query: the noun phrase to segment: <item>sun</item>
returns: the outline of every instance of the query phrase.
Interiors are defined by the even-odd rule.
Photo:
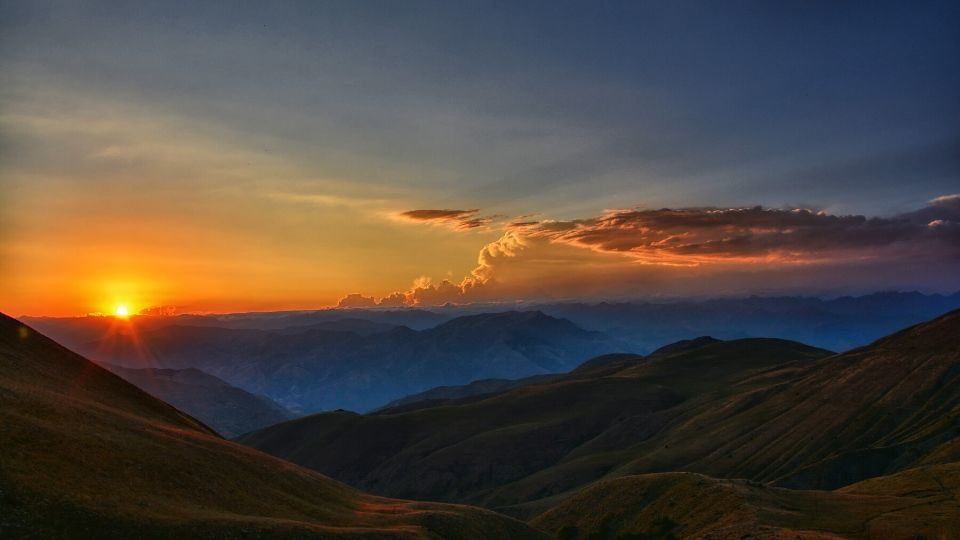
[[[120,318],[128,318],[130,314],[128,307],[125,305],[118,305],[115,309],[115,315]]]

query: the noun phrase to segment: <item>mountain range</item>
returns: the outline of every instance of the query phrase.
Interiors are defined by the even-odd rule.
[[[935,478],[947,485],[956,482],[956,463],[960,456],[960,310],[841,354],[780,339],[694,340],[647,357],[620,355],[589,363],[560,379],[411,410],[364,415],[343,412],[312,415],[241,436],[242,442],[379,494],[479,504],[521,517],[534,517],[598,481],[681,470],[721,479],[739,478],[757,485],[757,496],[786,504],[802,490],[818,490],[824,497],[861,492],[861,487]],[[710,480],[704,486],[741,492],[753,484]],[[671,477],[666,480],[637,480],[661,487],[687,483],[691,477]],[[952,519],[960,513],[955,497],[950,506]]]
[[[223,439],[201,423],[12,319],[0,316],[0,538],[300,538],[546,538],[522,523],[488,511],[462,506],[396,500],[368,495],[314,472]]]
[[[788,340],[764,338],[724,340],[706,336],[672,343],[646,355],[621,353],[596,356],[563,373],[435,389],[367,415],[338,410],[287,421],[238,437],[243,446],[223,439],[203,423],[51,341],[21,322],[0,317],[0,537],[90,537],[542,538],[573,540],[660,538],[954,538],[960,527],[960,380],[960,310],[840,354]],[[145,374],[180,382],[211,377],[187,370],[153,370]],[[489,509],[388,498],[398,496],[479,504]],[[471,319],[467,332],[482,335],[491,318]],[[245,339],[264,337],[238,329]]]
[[[437,386],[465,383],[481,378],[512,378],[565,371],[576,365],[584,357],[619,350],[622,344],[602,333],[582,330],[568,321],[550,317],[539,312],[508,312],[459,317],[428,330],[416,331],[400,325],[362,334],[352,330],[331,330],[324,326],[275,330],[239,329],[199,326],[166,326],[109,334],[106,338],[74,347],[96,361],[125,366],[146,366],[179,369],[196,368],[252,393],[264,395],[296,412],[312,412],[339,408],[366,411],[403,396]]]

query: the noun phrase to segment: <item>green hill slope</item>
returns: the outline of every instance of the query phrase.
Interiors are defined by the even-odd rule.
[[[529,515],[530,502],[566,495],[598,479],[666,471],[689,471],[720,478],[742,478],[800,489],[832,489],[917,466],[947,463],[960,460],[960,312],[955,312],[900,332],[866,347],[837,355],[793,342],[771,339],[747,339],[712,343],[655,358],[635,359],[621,364],[604,362],[598,370],[580,370],[556,381],[516,389],[484,399],[454,402],[395,415],[321,414],[281,424],[244,436],[241,441],[379,494],[474,503],[520,515]]]
[[[657,473],[622,477],[593,484],[533,519],[531,523],[563,540],[683,538],[753,538],[812,539],[839,538],[934,538],[947,539],[960,537],[960,504],[954,494],[960,487],[960,463],[920,468],[854,485],[839,491],[809,491],[778,488],[741,480],[722,480],[693,473]]]
[[[608,448],[627,447],[635,440],[653,436],[680,419],[684,404],[715,388],[727,389],[741,379],[788,366],[804,364],[826,356],[830,352],[783,340],[753,339],[717,343],[686,355],[674,356],[653,364],[626,362],[640,371],[629,376],[609,375],[590,377],[578,371],[558,381],[520,388],[477,401],[473,400],[398,414],[359,415],[351,413],[320,414],[287,422],[243,436],[240,441],[378,493],[406,497],[481,503],[490,506],[506,506],[576,488],[605,475],[615,465],[625,463],[630,455],[611,457],[608,464],[593,465],[589,459],[608,452]]]
[[[339,538],[538,538],[542,536],[521,523],[484,510],[467,507],[393,500],[367,495],[314,472],[221,439],[201,423],[145,393],[115,375],[74,354],[10,318],[0,315],[0,537],[54,538],[209,537],[221,538],[265,536]]]

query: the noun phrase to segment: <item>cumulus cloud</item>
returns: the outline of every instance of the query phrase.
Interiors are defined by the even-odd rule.
[[[375,298],[370,296],[365,296],[358,293],[350,293],[339,301],[338,306],[340,308],[362,308],[375,307],[377,306],[377,302]]]
[[[381,307],[402,307],[408,305],[409,301],[406,294],[402,292],[394,292],[387,296],[380,299],[377,305]]]
[[[383,306],[422,306],[483,301],[586,296],[615,294],[711,292],[705,288],[745,291],[757,286],[772,290],[786,285],[839,284],[842,279],[876,287],[897,286],[906,278],[922,273],[932,282],[956,284],[955,272],[960,267],[960,194],[940,196],[916,211],[889,217],[868,217],[860,215],[836,215],[810,208],[766,208],[758,206],[730,208],[627,209],[607,211],[598,216],[572,220],[517,221],[503,225],[503,236],[479,249],[476,267],[460,281],[446,280],[435,282],[426,277],[417,278],[408,290],[395,292],[376,303]],[[459,219],[476,214],[476,210],[437,210],[417,214],[419,220]]]
[[[444,225],[457,230],[469,230],[484,227],[491,224],[497,216],[481,216],[478,209],[421,209],[402,212],[398,214],[399,218],[412,221]]]

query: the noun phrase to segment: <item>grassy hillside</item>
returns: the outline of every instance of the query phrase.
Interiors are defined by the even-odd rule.
[[[526,516],[530,502],[570,494],[595,480],[662,471],[690,471],[720,478],[742,478],[800,489],[832,489],[917,466],[947,463],[960,460],[960,312],[954,312],[892,335],[869,346],[838,355],[793,342],[771,339],[748,339],[711,343],[652,358],[609,358],[553,382],[524,387],[483,399],[456,401],[407,412],[369,416],[346,414],[317,415],[278,425],[245,436],[242,441],[379,494],[474,503]]]
[[[103,364],[104,367],[150,394],[201,420],[225,437],[232,437],[290,419],[294,415],[266,397],[255,395],[233,386],[218,378],[193,368],[181,369],[148,368],[136,369]]]
[[[506,506],[576,488],[605,475],[618,461],[593,467],[584,457],[605,453],[610,446],[628,446],[635,440],[653,436],[677,421],[681,406],[712,388],[727,388],[744,378],[825,357],[830,352],[787,341],[762,339],[725,342],[705,347],[699,356],[675,356],[656,364],[637,363],[637,357],[625,358],[628,369],[643,368],[643,375],[583,377],[583,370],[551,383],[527,386],[480,400],[469,400],[397,414],[358,415],[351,413],[325,413],[287,422],[241,437],[241,441],[375,492],[397,496],[481,503],[492,506]],[[596,368],[606,374],[608,362]]]
[[[540,534],[517,522],[485,510],[459,506],[401,501],[367,495],[314,472],[221,439],[197,420],[150,396],[115,375],[70,352],[14,320],[0,314],[0,537],[66,538],[197,537],[223,538],[264,536],[342,538],[540,538]]]
[[[953,312],[934,320],[896,333],[869,346],[817,362],[785,378],[779,377],[766,384],[750,379],[732,396],[700,403],[686,411],[685,421],[662,436],[633,448],[637,457],[622,469],[633,472],[660,470],[691,470],[724,477],[736,476],[776,482],[789,487],[835,488],[870,477],[888,474],[916,465],[952,461],[960,457],[953,442],[960,433],[960,319],[960,312]]]
[[[742,480],[721,480],[693,473],[657,473],[622,477],[594,484],[533,519],[531,523],[562,540],[684,538],[768,538],[797,539],[854,538],[960,538],[960,504],[955,495],[960,486],[960,463],[909,470],[892,477],[884,477],[836,491],[809,491],[784,489]]]

